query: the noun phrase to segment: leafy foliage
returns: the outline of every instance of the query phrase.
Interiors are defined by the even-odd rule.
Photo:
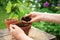
[[[10,1],[7,3],[6,9],[8,14],[9,12],[11,14],[9,18],[13,18],[17,17],[12,15],[16,15],[19,16],[16,18],[20,18],[19,19],[24,16],[26,15],[24,14],[28,14],[31,10],[28,6],[27,3],[21,3],[20,1],[15,3],[14,3]],[[16,14],[14,14],[14,13],[15,13]]]
[[[11,1],[9,1],[6,7],[7,14],[8,13],[12,12],[11,11],[12,5]]]

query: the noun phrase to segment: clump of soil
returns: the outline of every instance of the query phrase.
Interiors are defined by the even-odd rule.
[[[27,22],[31,20],[31,18],[29,17],[22,17],[21,21],[22,20],[23,20]]]
[[[31,23],[23,22],[19,22],[15,24],[20,27],[26,27],[30,25],[31,25]]]

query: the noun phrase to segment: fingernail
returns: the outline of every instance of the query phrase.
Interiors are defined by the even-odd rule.
[[[11,28],[16,29],[14,27]]]

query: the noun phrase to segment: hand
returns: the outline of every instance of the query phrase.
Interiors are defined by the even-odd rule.
[[[30,12],[30,14],[29,14],[25,17],[29,17],[33,19],[30,21],[31,23],[34,22],[41,21],[42,16],[43,15],[38,12]]]
[[[27,39],[32,40],[33,40],[33,39],[27,36],[22,29],[15,25],[10,25],[10,31],[13,36],[18,40],[29,40]]]
[[[25,17],[31,17],[32,19],[30,22],[30,23],[40,21],[52,22],[55,23],[60,24],[60,20],[59,17],[60,19],[60,14],[56,14],[44,13],[36,12],[32,12]]]
[[[15,25],[12,25],[11,23],[10,27],[10,31],[13,36],[17,39],[19,39],[26,35],[22,29]]]

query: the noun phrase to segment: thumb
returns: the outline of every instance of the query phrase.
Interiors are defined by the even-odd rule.
[[[32,15],[33,14],[29,14],[24,17],[31,17]]]
[[[17,29],[20,28],[16,25],[14,25],[10,24],[10,29]]]
[[[40,21],[40,18],[38,17],[33,18],[30,22],[31,23]]]

